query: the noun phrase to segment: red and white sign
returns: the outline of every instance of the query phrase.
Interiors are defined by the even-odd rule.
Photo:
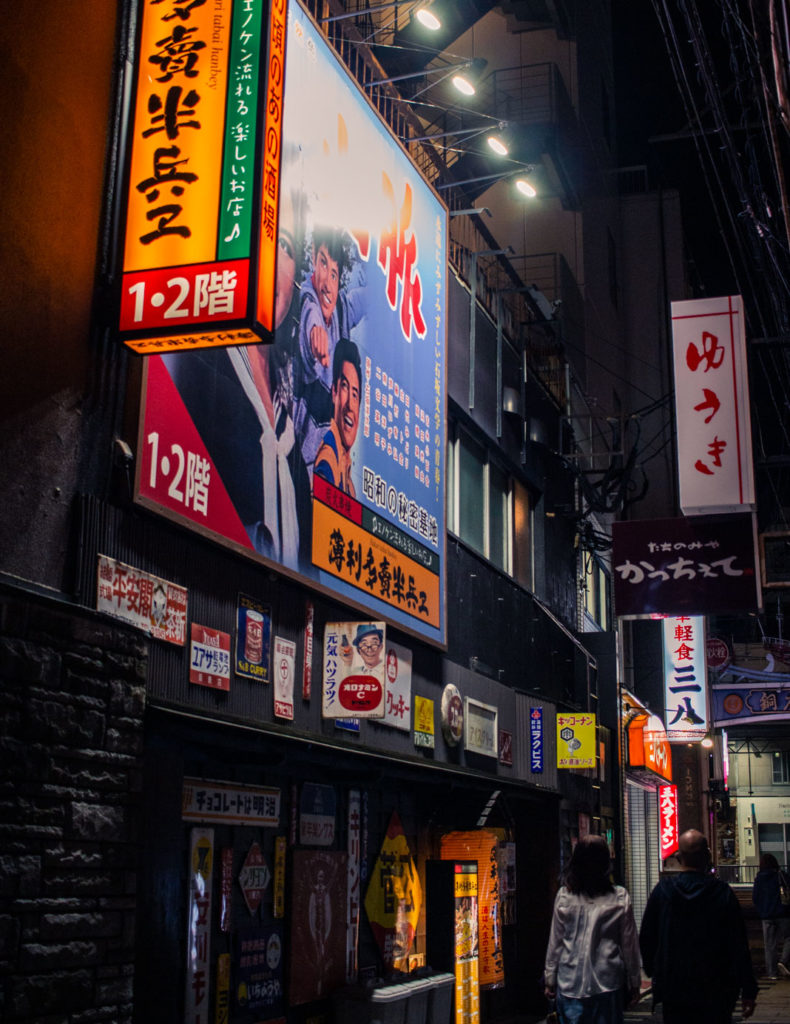
[[[258,843],[253,841],[246,857],[239,876],[239,881],[249,912],[254,915],[257,911],[270,880],[271,876],[263,854]]]
[[[227,692],[230,688],[230,634],[194,623],[191,627],[190,665],[189,679],[190,683],[204,686]]]
[[[731,658],[730,650],[728,644],[720,638],[711,636],[706,640],[706,657],[708,669],[723,669],[729,665]]]
[[[680,507],[685,515],[744,511],[753,508],[755,501],[743,303],[740,295],[672,303],[673,342]]]
[[[659,831],[661,858],[663,860],[675,853],[678,849],[679,830],[678,821],[678,808],[677,787],[673,785],[659,786]]]
[[[276,717],[293,720],[294,716],[294,702],[293,697],[294,687],[296,643],[275,636],[274,645],[273,670],[274,692],[274,713]]]
[[[384,724],[408,733],[411,728],[412,651],[397,644],[391,642],[386,645],[386,708],[383,723]]]
[[[97,569],[97,610],[118,618],[156,638],[181,646],[185,645],[187,610],[187,592],[185,588],[130,566],[99,553]]]
[[[389,646],[386,640],[386,624],[382,621],[370,622],[331,622],[326,624],[324,638],[322,713],[324,718],[342,718],[355,717],[384,718],[386,709],[385,658]]]

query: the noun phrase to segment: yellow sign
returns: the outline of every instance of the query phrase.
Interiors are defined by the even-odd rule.
[[[314,565],[360,590],[363,594],[372,595],[418,620],[438,628],[440,624],[440,607],[441,587],[439,575],[366,529],[318,500],[313,500],[312,560]],[[349,552],[356,552],[358,557],[349,557]],[[372,565],[375,572],[363,567]],[[317,492],[322,485],[317,480]],[[380,570],[382,566],[386,567],[386,574]]]
[[[216,974],[216,993],[215,1024],[229,1024],[229,1006],[230,966],[231,954],[220,954],[217,959]]]
[[[224,136],[227,77],[216,72],[227,65],[231,18],[228,4],[216,14],[215,5],[185,5],[179,17],[174,17],[170,4],[144,4],[138,63],[138,86],[134,125],[124,262],[124,272],[208,261],[216,259],[217,208],[223,153],[216,141]]]
[[[434,748],[434,700],[415,695],[414,702],[414,742],[416,746],[420,746]]]
[[[457,960],[455,967],[455,1024],[478,1024],[480,1018],[479,997],[479,962],[477,958],[463,960]]]
[[[596,715],[586,713],[575,713],[571,714],[557,713],[557,768],[594,768],[596,763]]]
[[[271,329],[277,244],[275,220],[268,214],[279,196],[279,164],[272,180],[272,144],[265,145],[264,181],[256,180],[255,168],[263,140],[258,128],[258,82],[266,48],[263,0],[196,0],[140,0],[140,29],[135,71],[137,91],[129,125],[128,191],[124,227],[123,277],[118,324],[126,345],[140,354],[259,343],[263,334],[255,327],[254,306],[256,285],[263,290],[264,325]],[[268,24],[271,54],[264,132],[279,153],[286,0],[273,0]],[[253,217],[265,188],[267,222],[261,229],[266,250],[260,276],[256,270],[257,230]]]
[[[380,949],[385,967],[392,968],[406,962],[413,942],[422,904],[422,892],[420,880],[398,814],[393,812],[388,829],[380,850],[365,897],[365,908],[370,925]]]

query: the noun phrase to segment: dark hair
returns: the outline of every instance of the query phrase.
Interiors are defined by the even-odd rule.
[[[342,369],[343,363],[347,362],[353,365],[356,370],[359,382],[361,387],[361,363],[358,349],[355,343],[346,338],[340,338],[335,347],[333,358],[333,368],[332,385],[334,389],[340,377]]]
[[[779,865],[776,857],[770,853],[763,853],[760,859],[759,866],[761,871],[769,870],[778,871],[779,869]]]
[[[330,258],[338,263],[338,275],[341,281],[345,270],[351,265],[351,239],[344,229],[330,226],[316,226],[313,231],[313,247],[316,254],[321,247],[325,247]]]
[[[608,844],[602,835],[589,835],[580,839],[575,846],[565,877],[565,885],[571,892],[578,893],[582,892],[591,897],[613,891],[614,887],[609,876],[611,862]]]

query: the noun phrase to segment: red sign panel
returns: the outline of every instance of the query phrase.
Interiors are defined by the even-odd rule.
[[[189,679],[191,683],[225,691],[230,690],[230,634],[194,623],[191,627],[190,667]]]
[[[356,713],[373,710],[381,704],[383,694],[380,681],[371,675],[351,675],[344,678],[339,685],[338,698],[342,707],[350,712]]]
[[[639,714],[628,724],[628,763],[630,768],[641,768],[669,781],[672,777],[672,768],[671,749],[663,723],[656,715]]]
[[[662,861],[677,851],[679,834],[677,787],[673,785],[659,786],[659,832],[661,856]]]

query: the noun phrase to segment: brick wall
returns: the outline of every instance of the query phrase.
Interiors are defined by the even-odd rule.
[[[147,651],[146,637],[86,610],[3,585],[0,598],[0,1020],[46,1024],[111,1021],[123,1024],[132,1018],[139,804]]]

